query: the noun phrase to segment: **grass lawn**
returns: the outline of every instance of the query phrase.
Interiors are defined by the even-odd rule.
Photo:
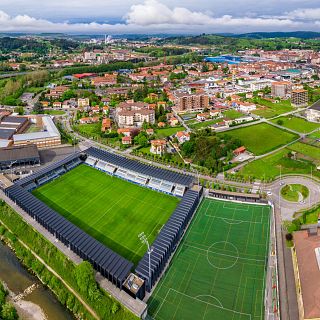
[[[320,127],[320,124],[310,122],[304,119],[298,117],[292,116],[290,117],[281,117],[271,120],[273,123],[278,124],[279,120],[280,121],[284,122],[280,125],[284,127],[288,128],[301,133],[307,133],[315,130]]]
[[[225,117],[229,118],[233,120],[244,116],[244,114],[235,110],[230,110],[226,111],[223,113],[224,117]]]
[[[148,302],[148,311],[153,320],[173,320],[177,319],[192,320],[196,319],[211,320],[229,319],[240,320],[264,320],[264,299],[269,241],[270,207],[235,203],[216,200],[205,199],[198,210],[183,240],[168,269]]]
[[[318,147],[309,145],[304,143],[298,142],[289,146],[288,149],[307,156],[308,157],[312,158],[316,161],[320,161],[320,150]]]
[[[252,100],[250,100],[257,104],[258,109],[251,112],[253,113],[260,116],[265,118],[269,118],[281,115],[282,114],[291,111],[295,109],[291,106],[291,104],[290,100],[283,100],[278,103],[273,103],[270,101],[260,98],[256,98]],[[264,107],[266,108],[261,108]]]
[[[182,126],[177,126],[179,127],[170,127],[162,129],[157,129],[156,132],[156,137],[159,138],[163,138],[171,136],[175,134],[179,131],[183,131],[186,129]]]
[[[309,135],[308,137],[309,137],[313,139],[320,139],[320,131],[316,131],[318,132],[315,132]]]
[[[65,111],[61,110],[51,110],[48,109],[44,110],[45,115],[46,114],[53,115],[64,115],[65,113]]]
[[[306,199],[309,195],[309,191],[307,187],[303,185],[299,184],[288,184],[290,185],[285,185],[281,190],[281,196],[286,200],[292,202],[298,202],[301,194],[301,200],[302,200]]]
[[[210,120],[202,122],[198,122],[194,124],[189,125],[190,128],[198,130],[199,129],[205,128],[206,127],[211,126],[223,120],[221,119],[212,119],[214,120]]]
[[[101,123],[99,122],[100,123],[86,124],[82,124],[76,125],[76,127],[80,134],[82,133],[83,134],[91,136],[100,136],[101,130]]]
[[[248,150],[256,155],[261,155],[267,153],[280,147],[296,139],[298,136],[288,132],[275,127],[266,123],[262,123],[254,125],[245,127],[224,132],[218,134],[219,136],[228,135],[241,140],[243,144]]]
[[[239,171],[240,174],[247,176],[255,177],[261,179],[265,178],[268,179],[273,179],[280,175],[280,166],[282,174],[304,174],[309,175],[311,172],[311,167],[313,170],[313,174],[320,177],[320,172],[316,170],[315,165],[311,161],[297,160],[291,159],[286,156],[290,150],[286,148],[266,157],[250,162]]]
[[[106,174],[100,171],[85,165],[81,165],[59,178],[33,191],[34,195],[76,225],[108,247],[121,255],[136,264],[142,257],[146,250],[138,238],[138,233],[145,232],[151,244],[154,241],[160,229],[166,222],[178,204],[179,199],[175,197],[151,190]]]

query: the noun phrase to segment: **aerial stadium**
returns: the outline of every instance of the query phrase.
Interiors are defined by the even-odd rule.
[[[40,169],[31,175],[19,180],[5,190],[6,195],[57,239],[81,258],[90,262],[95,270],[117,287],[136,299],[148,301],[150,315],[155,319],[175,319],[169,316],[178,313],[186,320],[189,313],[194,318],[201,313],[204,319],[233,315],[237,319],[263,319],[265,304],[267,269],[270,241],[270,207],[264,203],[255,204],[245,203],[248,199],[241,195],[229,197],[226,193],[213,191],[205,196],[203,188],[196,184],[193,176],[155,167],[103,150],[92,147],[84,151],[73,154],[60,161]],[[237,300],[230,301],[226,298],[233,289],[237,293],[231,296]],[[253,195],[250,201],[259,202],[259,197]],[[194,312],[187,313],[189,306]],[[140,279],[133,284],[133,278]]]

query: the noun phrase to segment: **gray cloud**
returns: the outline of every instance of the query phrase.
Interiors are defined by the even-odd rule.
[[[206,6],[203,7],[198,5],[196,10],[182,5],[189,1],[175,1],[175,6],[169,6],[164,2],[167,0],[145,0],[145,2],[135,3],[132,1],[125,1],[126,4],[132,3],[119,20],[119,23],[108,23],[108,18],[95,17],[99,22],[94,22],[95,18],[86,18],[86,21],[94,21],[87,23],[73,23],[56,18],[52,19],[39,17],[38,15],[29,13],[19,14],[8,13],[4,11],[0,11],[0,31],[5,32],[54,32],[77,33],[164,33],[235,32],[264,31],[305,30],[318,30],[320,18],[320,8],[294,8],[293,10],[265,16],[249,11],[245,14],[218,14],[215,10],[211,10]],[[64,5],[60,0],[53,2],[46,3],[43,7],[49,8],[58,3],[67,11],[73,8],[76,13],[87,7],[87,2],[76,0],[64,1]],[[100,13],[99,4],[103,6],[107,1],[91,0],[96,3],[95,11]],[[69,17],[71,21],[78,17],[74,14]],[[35,2],[34,0],[29,0],[28,4]],[[111,17],[110,13],[106,13],[106,17]],[[122,6],[118,3],[118,9]],[[0,0],[6,2],[7,0]]]

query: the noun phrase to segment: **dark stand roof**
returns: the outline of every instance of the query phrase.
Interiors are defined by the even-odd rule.
[[[182,174],[142,163],[138,161],[129,159],[125,157],[118,155],[99,149],[91,147],[84,152],[89,155],[107,162],[119,167],[145,175],[174,183],[179,184],[186,186],[190,186],[194,180],[193,176],[186,174]]]
[[[16,161],[20,160],[35,159],[40,159],[40,158],[37,146],[33,144],[29,144],[31,145],[21,146],[16,146],[4,148],[1,149],[0,154],[0,162]]]

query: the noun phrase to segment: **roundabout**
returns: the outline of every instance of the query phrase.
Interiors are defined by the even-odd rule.
[[[309,190],[305,185],[299,184],[285,184],[287,185],[283,186],[280,192],[282,198],[285,200],[290,202],[301,203],[306,199],[308,198],[309,194]]]

